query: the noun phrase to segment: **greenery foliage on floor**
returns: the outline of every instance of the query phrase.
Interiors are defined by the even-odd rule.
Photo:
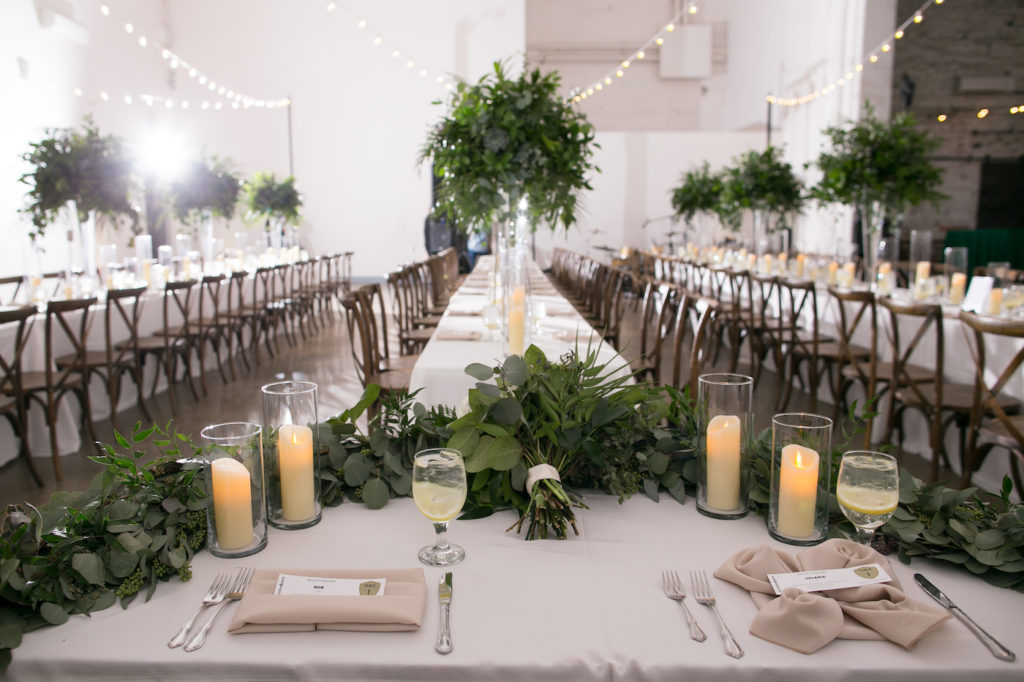
[[[579,349],[552,360],[533,346],[522,357],[514,356],[495,366],[471,365],[466,372],[478,380],[459,416],[449,407],[424,408],[411,396],[381,395],[379,387],[370,386],[354,407],[318,425],[321,501],[329,508],[347,499],[380,509],[393,497],[410,496],[413,454],[424,447],[460,447],[466,458],[469,492],[461,519],[479,518],[503,510],[515,510],[519,518],[508,530],[526,531],[526,538],[569,537],[575,511],[584,506],[584,490],[598,490],[624,499],[641,492],[657,502],[664,491],[682,505],[696,487],[696,414],[690,396],[673,388],[625,381],[623,368],[599,363],[591,349]],[[40,508],[25,504],[8,506],[0,520],[0,650],[5,665],[26,632],[113,605],[119,599],[124,607],[144,588],[147,600],[162,580],[191,578],[190,559],[206,543],[206,498],[197,448],[188,436],[167,428],[136,426],[131,434],[118,437],[94,459],[105,467],[85,492],[59,492]],[[924,484],[903,471],[899,505],[893,519],[875,535],[880,546],[905,561],[922,556],[959,565],[995,585],[1024,592],[1024,506],[1011,502],[1012,485],[1007,477],[998,496],[975,489],[955,490],[938,483]],[[754,441],[750,509],[763,517],[768,513],[771,436],[767,430]],[[526,466],[544,462],[556,467],[561,480],[543,479],[526,491]],[[856,433],[844,433],[831,454],[834,491],[841,455]],[[853,534],[832,497],[833,535]],[[374,402],[379,406],[366,429],[362,417]],[[160,455],[148,465],[140,462],[155,450]]]

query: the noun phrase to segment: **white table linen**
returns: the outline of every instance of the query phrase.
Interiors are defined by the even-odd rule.
[[[613,496],[590,495],[578,516],[579,538],[527,541],[505,530],[515,518],[512,512],[451,524],[449,538],[467,548],[467,558],[454,568],[452,615],[454,653],[443,657],[433,651],[439,613],[436,585],[444,569],[427,567],[428,601],[422,629],[403,633],[331,632],[230,635],[226,631],[235,607],[230,605],[215,624],[203,649],[190,655],[165,643],[192,614],[216,573],[246,564],[262,568],[368,568],[416,566],[416,549],[434,538],[432,530],[411,499],[394,499],[380,511],[349,503],[326,511],[320,525],[300,531],[270,530],[268,549],[250,558],[224,561],[204,551],[194,559],[194,580],[161,584],[152,601],[71,618],[67,624],[27,634],[14,655],[9,680],[283,680],[456,680],[544,681],[619,680],[653,681],[704,680],[806,682],[822,680],[957,681],[981,682],[1024,678],[1024,657],[1011,664],[995,660],[958,620],[949,620],[910,651],[884,641],[836,640],[810,657],[772,644],[747,633],[757,609],[746,591],[712,578],[720,610],[747,654],[739,660],[725,656],[711,611],[687,599],[708,638],[703,644],[690,641],[680,607],[661,593],[660,570],[676,568],[689,586],[689,569],[715,569],[739,549],[763,544],[790,552],[800,551],[772,540],[759,517],[724,522],[699,515],[691,498],[683,506],[666,496],[657,504],[640,495],[620,505]],[[1023,594],[991,586],[951,565],[917,559],[908,567],[892,558],[892,568],[914,600],[928,601],[911,576],[922,571],[1006,647],[1024,655]]]

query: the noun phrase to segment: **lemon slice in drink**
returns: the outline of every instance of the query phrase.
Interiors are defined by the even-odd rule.
[[[466,488],[443,486],[430,482],[413,482],[413,495],[415,503],[423,514],[432,521],[441,522],[450,520],[460,511],[464,503],[466,495]]]
[[[899,496],[897,490],[886,490],[857,486],[840,486],[837,492],[837,500],[843,506],[853,511],[869,515],[879,515],[888,514],[894,511],[898,503]]]

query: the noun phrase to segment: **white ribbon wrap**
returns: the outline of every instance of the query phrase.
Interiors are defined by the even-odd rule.
[[[532,467],[528,470],[525,482],[525,489],[527,493],[532,492],[533,485],[539,480],[548,479],[553,479],[560,482],[560,477],[556,468],[546,463],[542,463]]]

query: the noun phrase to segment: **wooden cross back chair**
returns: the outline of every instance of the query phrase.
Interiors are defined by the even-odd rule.
[[[14,326],[14,333],[10,344],[5,344],[0,354],[0,390],[5,399],[0,402],[0,413],[10,424],[13,431],[19,442],[18,456],[24,460],[34,481],[38,486],[42,486],[42,480],[33,460],[28,441],[27,403],[22,378],[22,361],[24,350],[31,333],[37,309],[31,305],[0,309],[0,327]]]

